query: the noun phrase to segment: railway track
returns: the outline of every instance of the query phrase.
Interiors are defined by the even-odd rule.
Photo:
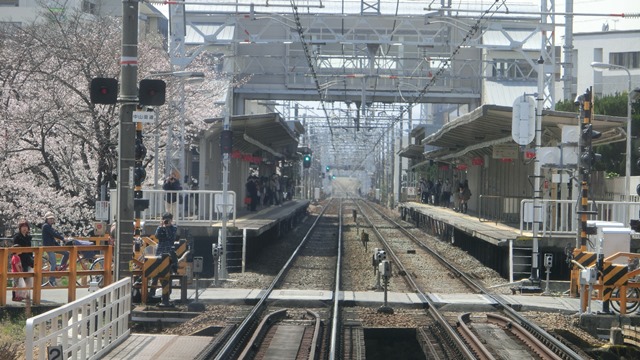
[[[263,279],[269,283],[262,287],[261,297],[254,306],[220,332],[198,359],[265,359],[286,357],[300,359],[318,358],[323,359],[360,359],[371,358],[372,350],[367,348],[381,332],[384,338],[415,339],[421,349],[411,351],[424,353],[430,359],[464,359],[491,358],[505,358],[503,348],[507,344],[514,349],[509,354],[530,354],[531,358],[541,358],[529,344],[509,332],[510,328],[521,327],[560,359],[580,358],[559,342],[506,306],[498,295],[489,293],[468,269],[461,269],[443,257],[419,236],[413,234],[421,232],[408,225],[398,223],[387,217],[373,205],[353,199],[334,200],[323,207],[316,218],[310,217],[312,224],[301,239],[282,240],[291,246],[291,251],[280,251],[288,258],[276,261],[280,269],[260,272],[278,274]],[[412,305],[398,305],[393,314],[380,313],[381,290],[377,289],[372,263],[372,254],[375,247],[384,248],[393,264],[393,275],[389,283],[389,291],[416,295],[420,300]],[[445,292],[464,293],[493,298],[497,305],[496,310],[483,313],[466,311],[442,312],[433,304],[427,293]],[[326,300],[303,301],[304,296],[296,300],[277,301],[279,293],[302,294],[306,291],[318,299],[317,294],[326,294]],[[357,304],[345,300],[345,294],[355,291],[365,292],[375,302],[371,305]],[[507,319],[509,325],[498,325],[486,320],[488,312]],[[465,317],[471,337],[463,336],[462,322],[458,317],[465,313],[471,313]],[[501,338],[510,340],[497,342],[491,340],[492,334],[502,334]],[[368,242],[363,242],[363,233],[368,234]],[[266,262],[272,256],[260,256]]]
[[[299,313],[300,309],[291,308],[279,309],[269,299],[274,292],[298,290],[302,291],[336,289],[339,282],[341,228],[341,208],[338,199],[329,202],[316,219],[302,240],[248,315],[223,342],[219,339],[200,355],[199,359],[245,359],[262,358],[266,359],[293,358],[315,359],[337,351],[337,346],[322,339],[338,340],[336,333],[330,329],[335,326],[332,320],[338,319],[337,309],[332,310],[337,314],[326,314],[321,318],[320,311],[306,310],[306,316],[288,316],[287,313]],[[308,314],[313,314],[315,321],[309,323]],[[313,283],[304,280],[312,277],[318,280]],[[321,327],[321,319],[325,320],[325,325]],[[323,337],[325,331],[332,335]]]
[[[425,243],[421,241],[402,225],[386,216],[378,208],[359,200],[360,209],[386,250],[397,264],[398,272],[418,292],[423,294],[426,288],[429,292],[456,290],[466,287],[468,291],[492,298],[497,304],[495,312],[486,313],[486,321],[476,321],[473,326],[469,326],[472,314],[466,313],[457,314],[453,313],[444,314],[436,310],[434,304],[425,296],[431,315],[440,321],[439,325],[458,329],[456,336],[451,335],[452,339],[462,337],[475,358],[483,359],[516,358],[528,358],[523,354],[528,354],[533,359],[582,359],[579,355],[530,321],[521,316],[507,306],[500,296],[489,292],[478,282],[439,255]],[[439,281],[416,281],[411,274],[420,273],[426,268],[435,271],[445,272],[450,279],[444,286]],[[421,263],[415,268],[415,256],[408,257],[400,254],[410,253],[414,255],[418,251],[408,251],[413,247],[420,247]],[[423,259],[431,256],[435,261]],[[505,358],[505,350],[508,346],[508,354]],[[497,337],[504,341],[494,341]],[[440,266],[441,270],[437,270],[435,266]],[[423,266],[423,262],[429,265]]]

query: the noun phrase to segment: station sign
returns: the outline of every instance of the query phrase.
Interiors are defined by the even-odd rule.
[[[493,149],[492,158],[497,159],[517,159],[519,152],[519,148],[517,144],[497,144],[492,146]]]
[[[135,123],[139,122],[144,123],[154,123],[155,121],[155,113],[151,111],[133,111],[133,115],[132,120]]]

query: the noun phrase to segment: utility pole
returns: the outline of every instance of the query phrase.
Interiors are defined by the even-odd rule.
[[[138,0],[123,0],[122,52],[120,61],[121,69],[120,89],[118,99],[120,103],[120,113],[118,178],[117,202],[118,206],[117,219],[117,251],[115,255],[116,260],[114,269],[116,281],[130,276],[129,263],[133,255],[133,226],[134,222],[133,175],[135,137],[136,129],[132,119],[133,113],[136,109],[138,102],[137,80],[138,52]]]
[[[229,167],[230,151],[222,151],[222,158],[223,170],[222,174],[223,200],[222,225],[219,234],[219,245],[222,245],[222,255],[220,258],[220,265],[219,270],[215,268],[216,274],[220,275],[215,279],[226,279],[228,276],[227,265],[228,267],[227,256],[228,252],[227,233],[228,212],[233,204],[228,203],[229,185]],[[223,132],[231,132],[231,117],[233,106],[233,91],[232,87],[229,87],[226,102],[226,109],[223,124]]]

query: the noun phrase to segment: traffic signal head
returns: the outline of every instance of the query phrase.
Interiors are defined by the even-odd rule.
[[[303,158],[303,167],[305,168],[309,168],[311,165],[311,155],[309,154],[305,154]]]
[[[232,149],[233,135],[232,130],[224,130],[221,132],[220,139],[221,151],[223,154],[226,153],[231,153]]]
[[[583,167],[589,168],[593,166],[597,162],[601,160],[602,156],[602,155],[591,150],[587,151],[586,151],[581,154],[581,160]]]
[[[143,142],[141,138],[137,138],[135,142],[135,160],[140,161],[141,161],[145,158],[147,153],[147,149]]]
[[[162,105],[165,103],[166,88],[166,84],[163,80],[153,79],[142,79],[139,84],[139,91],[138,96],[140,105],[149,105],[153,106]]]
[[[326,171],[329,172],[330,171],[330,167],[328,164],[326,167]]]
[[[98,104],[116,104],[117,100],[118,86],[118,81],[113,78],[95,78],[91,80],[90,89],[90,99],[91,103]]]
[[[583,139],[587,141],[600,138],[602,134],[598,131],[593,130],[593,125],[591,123],[584,125],[584,126],[582,130],[582,135]]]
[[[137,187],[142,186],[142,182],[146,179],[146,171],[143,167],[139,166],[134,168],[134,185]]]

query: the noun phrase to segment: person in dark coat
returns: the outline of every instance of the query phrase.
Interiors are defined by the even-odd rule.
[[[173,245],[177,238],[177,227],[172,223],[173,217],[171,213],[165,213],[162,217],[162,223],[158,227],[155,232],[155,236],[158,241],[158,244],[156,250],[156,256],[160,256],[164,253],[168,253],[172,250]]]
[[[246,196],[250,198],[251,200],[249,206],[249,210],[252,211],[256,211],[256,207],[258,202],[258,187],[256,183],[256,178],[255,178],[251,176],[247,179],[247,181],[245,185],[246,191]]]
[[[13,237],[13,242],[14,246],[23,247],[32,247],[32,237],[30,233],[30,228],[29,224],[25,219],[19,223],[18,227],[18,231]],[[34,261],[32,252],[26,252],[18,255],[19,256],[22,269],[23,272],[33,271]],[[27,288],[33,288],[33,278],[27,277],[23,279]]]
[[[163,188],[167,193],[165,196],[165,208],[166,212],[173,214],[178,216],[178,196],[182,196],[176,192],[182,190],[182,186],[178,178],[174,172],[165,181],[163,184]]]
[[[156,248],[155,256],[162,256],[162,254],[170,254],[173,247],[174,243],[177,239],[177,227],[172,223],[173,215],[167,212],[168,213],[163,214],[161,223],[158,227],[155,232],[155,236],[158,241],[158,244]],[[158,284],[159,278],[156,277],[152,279],[152,289],[150,292],[151,296],[155,296],[155,288]]]
[[[56,230],[54,229],[53,224],[55,221],[55,217],[53,213],[49,212],[45,214],[45,222],[42,227],[42,234],[43,246],[60,246],[59,241],[64,241],[64,236]],[[54,271],[66,268],[69,257],[69,253],[66,251],[47,251],[50,267],[50,271]],[[49,284],[52,286],[57,286],[55,277],[49,277]],[[59,269],[57,266],[57,254],[63,255]]]
[[[32,237],[30,233],[30,227],[29,223],[25,219],[19,223],[18,227],[18,231],[13,237],[13,244],[22,247],[32,247]],[[34,264],[33,253],[29,252],[19,254],[22,263],[22,267],[26,272],[28,268],[33,268]]]

